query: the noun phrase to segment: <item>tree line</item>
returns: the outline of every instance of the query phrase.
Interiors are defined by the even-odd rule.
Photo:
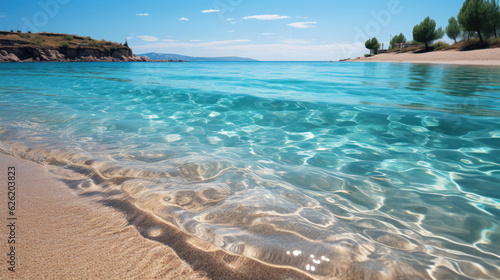
[[[468,40],[474,38],[478,38],[481,43],[491,38],[497,38],[500,34],[500,10],[498,0],[465,0],[456,18],[452,17],[448,20],[448,25],[444,30],[440,27],[436,29],[436,22],[429,17],[425,18],[420,24],[414,26],[412,34],[414,43],[423,43],[427,51],[431,43],[444,37],[445,34],[456,43],[461,39]],[[375,37],[365,42],[365,47],[375,53],[381,45]],[[393,37],[390,42],[390,47],[393,48],[400,44],[408,41],[402,33]]]

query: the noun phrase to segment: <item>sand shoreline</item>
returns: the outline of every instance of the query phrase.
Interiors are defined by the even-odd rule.
[[[247,258],[231,255],[210,244],[202,241],[167,225],[161,225],[149,215],[137,211],[134,206],[122,201],[105,201],[100,197],[78,195],[77,191],[72,189],[57,176],[51,172],[52,166],[46,166],[0,153],[0,172],[6,173],[9,166],[16,167],[16,217],[18,218],[16,226],[16,272],[8,272],[8,264],[4,261],[0,267],[0,279],[188,279],[311,279],[296,270],[268,266]],[[4,176],[0,176],[1,200],[2,205],[7,205],[7,183]],[[8,250],[8,242],[1,242],[0,247],[2,254]],[[9,235],[8,228],[3,226],[0,233],[3,237]],[[2,210],[2,217],[6,216],[6,210]]]
[[[489,48],[491,49],[486,49],[467,51],[450,50],[444,51],[438,51],[423,53],[385,53],[370,57],[357,57],[359,58],[344,60],[350,62],[386,62],[409,63],[438,64],[463,65],[492,66],[500,66],[500,48]]]
[[[95,198],[78,196],[54,175],[50,173],[47,167],[15,157],[0,154],[0,172],[5,173],[9,165],[16,168],[16,215],[17,219],[16,238],[16,272],[8,271],[7,263],[1,262],[0,279],[72,279],[76,278],[97,279],[166,278],[207,279],[201,274],[196,272],[171,249],[159,243],[141,237],[139,233],[126,222],[125,215],[97,203]],[[5,177],[1,176],[1,197],[2,205],[7,205],[7,190]],[[7,242],[1,242],[2,254],[7,251]],[[7,228],[2,226],[1,235],[7,236]],[[141,259],[150,259],[151,265],[145,264]],[[2,218],[6,211],[2,209]]]

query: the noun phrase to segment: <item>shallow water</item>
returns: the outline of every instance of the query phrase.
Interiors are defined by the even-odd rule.
[[[500,272],[500,68],[382,63],[339,63],[260,62],[256,63],[52,63],[0,64],[0,151],[42,163],[61,166],[84,174],[89,179],[67,180],[69,185],[86,193],[130,201],[137,207],[232,254],[242,255],[270,265],[294,268],[316,278],[345,277],[354,271],[379,279],[401,276],[478,279],[499,279]]]

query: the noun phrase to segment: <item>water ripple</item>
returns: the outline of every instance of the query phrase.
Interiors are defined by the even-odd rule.
[[[130,202],[141,211],[211,244],[232,254],[244,256],[272,266],[291,267],[315,278],[385,278],[500,279],[500,198],[496,187],[500,185],[500,98],[499,70],[495,68],[393,64],[264,63],[254,64],[80,64],[81,68],[56,64],[0,65],[0,151],[44,164],[62,167],[80,175],[67,176],[64,170],[60,172],[68,186],[83,194]],[[154,240],[163,234],[161,225],[150,225],[143,235]]]

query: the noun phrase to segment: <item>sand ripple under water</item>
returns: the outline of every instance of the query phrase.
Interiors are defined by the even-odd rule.
[[[239,262],[252,261],[268,267],[286,268],[295,272],[290,278],[343,279],[401,279],[422,278],[453,279],[500,279],[500,196],[497,189],[500,184],[500,87],[497,69],[414,65],[358,64],[351,66],[322,63],[194,64],[179,65],[151,64],[134,66],[127,64],[84,65],[79,70],[60,64],[32,66],[30,79],[38,79],[38,84],[26,78],[23,64],[0,78],[0,151],[55,168],[64,182],[81,195],[99,197],[102,203],[126,213],[128,221],[145,237],[187,252],[182,259],[198,254],[211,258],[208,252],[223,252],[229,266],[237,270]],[[175,230],[187,236],[177,243],[167,238]],[[41,79],[46,88],[38,88]]]

